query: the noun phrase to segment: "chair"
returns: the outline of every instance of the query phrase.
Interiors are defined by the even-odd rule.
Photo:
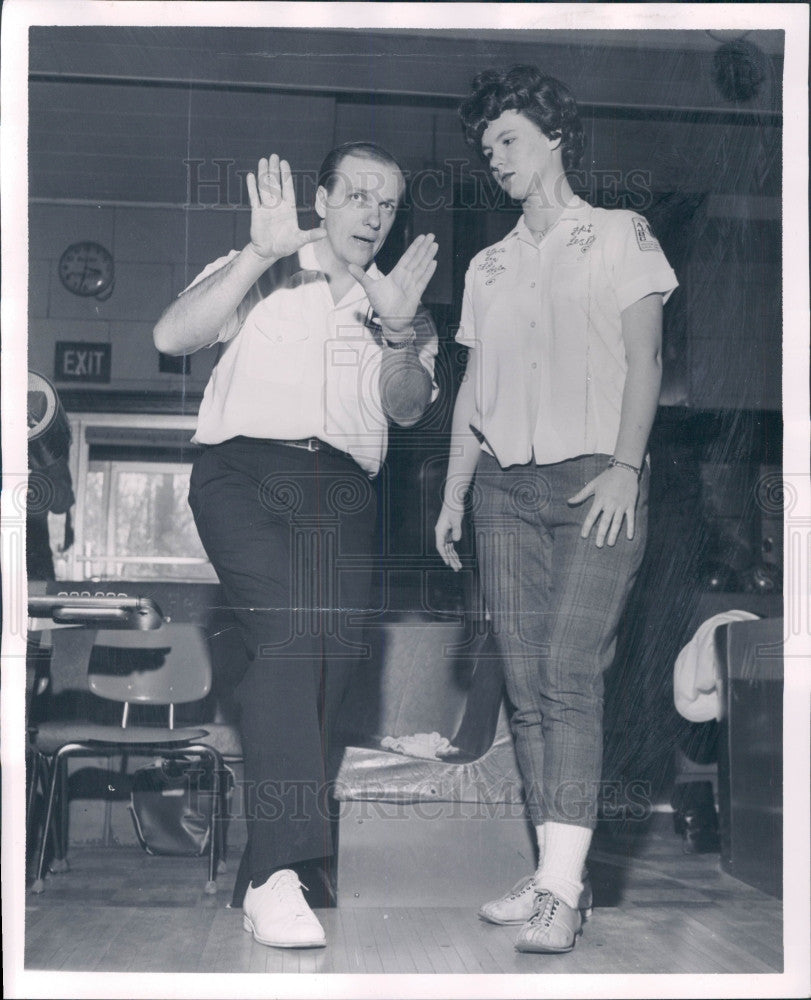
[[[217,820],[224,813],[223,759],[218,751],[201,740],[208,735],[205,728],[174,728],[175,706],[204,699],[211,687],[212,674],[208,651],[201,629],[195,625],[162,623],[159,627],[141,622],[133,626],[139,631],[123,631],[132,625],[122,624],[120,629],[100,629],[92,645],[85,643],[86,681],[90,691],[98,697],[123,704],[120,726],[78,721],[47,721],[40,723],[30,737],[33,755],[29,809],[33,808],[36,786],[41,782],[46,795],[46,811],[32,892],[44,892],[45,856],[50,835],[55,843],[54,871],[67,869],[67,759],[73,755],[109,752],[150,754],[170,758],[192,755],[206,761],[213,771],[215,794],[210,798],[208,876],[204,892],[215,893],[221,824]],[[61,670],[76,676],[77,629],[62,629],[53,631],[52,676],[56,684]],[[169,713],[166,727],[130,725],[131,705],[163,706]],[[80,617],[72,608],[68,616],[73,623]],[[104,616],[94,619],[90,611],[86,621],[104,621]],[[54,826],[57,803],[60,813],[58,825]],[[52,620],[61,621],[55,613]]]

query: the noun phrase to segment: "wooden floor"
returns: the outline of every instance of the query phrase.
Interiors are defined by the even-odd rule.
[[[528,973],[770,973],[782,971],[782,904],[721,872],[718,855],[684,856],[668,815],[657,814],[644,831],[597,839],[589,859],[597,907],[573,953],[559,956],[525,955],[514,951],[516,928],[492,926],[477,919],[474,909],[436,906],[406,907],[365,908],[348,905],[317,911],[327,933],[327,949],[283,950],[257,945],[243,929],[241,911],[227,908],[234,873],[221,875],[218,896],[204,896],[205,863],[201,860],[150,857],[136,847],[73,847],[70,873],[50,875],[43,895],[26,895],[26,969],[115,972]]]

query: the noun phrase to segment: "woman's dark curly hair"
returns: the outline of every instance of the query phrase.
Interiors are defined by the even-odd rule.
[[[585,146],[584,130],[580,120],[576,101],[569,89],[555,78],[544,75],[534,66],[518,65],[506,71],[487,70],[477,75],[472,82],[473,94],[461,104],[459,111],[468,144],[480,150],[481,138],[489,123],[497,119],[504,111],[512,109],[521,113],[536,125],[548,139],[561,139],[560,145],[564,169],[573,170],[578,166]]]

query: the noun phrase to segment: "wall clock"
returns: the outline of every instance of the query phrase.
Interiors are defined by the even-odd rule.
[[[95,297],[101,300],[108,298],[112,292],[114,283],[114,265],[113,258],[109,251],[97,242],[89,241],[82,241],[70,245],[63,253],[59,262],[59,277],[64,287],[72,293],[84,297]]]

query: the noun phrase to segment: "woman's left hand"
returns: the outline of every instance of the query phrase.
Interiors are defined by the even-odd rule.
[[[593,502],[581,530],[581,538],[587,538],[596,522],[598,526],[595,540],[597,547],[602,547],[606,541],[611,547],[615,544],[624,518],[626,522],[626,535],[629,540],[633,539],[635,527],[635,512],[639,486],[636,475],[629,470],[619,467],[612,467],[605,470],[592,480],[579,492],[568,500],[569,504],[576,505],[593,496]]]

